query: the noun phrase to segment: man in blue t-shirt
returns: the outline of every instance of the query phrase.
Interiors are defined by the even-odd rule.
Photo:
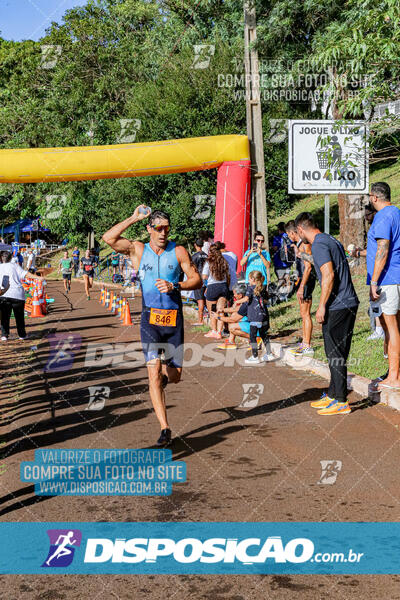
[[[75,246],[73,251],[72,253],[73,263],[74,273],[75,277],[76,277],[79,270],[80,256],[80,252],[77,246]]]
[[[281,250],[285,245],[288,247],[292,244],[285,230],[285,225],[282,221],[278,225],[278,230],[277,235],[274,236],[272,242],[273,259],[275,272],[277,276],[278,280],[287,280],[289,275],[290,271],[291,264],[289,262],[282,260],[281,254]]]
[[[263,246],[265,239],[263,235],[260,231],[256,231],[254,235],[254,243],[252,248],[246,251],[240,263],[242,266],[246,265],[245,281],[248,283],[250,271],[256,270],[260,271],[264,277],[264,286],[269,283],[270,253],[263,249]]]
[[[357,310],[359,302],[353,285],[349,267],[342,244],[333,237],[320,231],[316,225],[311,214],[306,212],[299,215],[294,222],[298,233],[303,240],[311,244],[313,262],[317,276],[321,286],[321,292],[319,304],[316,314],[316,321],[322,324],[325,351],[329,366],[331,379],[328,391],[320,400],[311,403],[312,408],[318,408],[318,414],[324,415],[347,414],[351,412],[347,399],[347,359],[349,354]]]
[[[400,308],[400,210],[391,204],[391,197],[390,186],[382,181],[371,186],[370,201],[377,212],[367,235],[367,282],[370,286],[370,297],[373,307],[378,307],[382,314],[382,325],[385,331],[385,337],[389,340],[388,349],[389,369],[388,373],[379,384],[379,388],[400,389],[399,361],[400,357],[400,334],[398,320],[398,316]]]

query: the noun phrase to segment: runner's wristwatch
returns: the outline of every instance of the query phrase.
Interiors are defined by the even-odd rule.
[[[173,291],[181,291],[180,283],[179,282],[175,282],[173,285]]]
[[[370,284],[370,285],[377,286],[378,284],[378,282],[371,281]]]

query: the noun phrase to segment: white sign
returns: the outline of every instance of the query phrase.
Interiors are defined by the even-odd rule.
[[[364,122],[356,121],[345,123],[326,120],[289,120],[289,167],[288,192],[292,194],[315,193],[368,193],[369,183],[367,127]]]

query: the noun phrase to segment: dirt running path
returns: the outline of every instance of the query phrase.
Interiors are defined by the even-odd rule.
[[[48,286],[56,301],[51,315],[30,327],[37,337],[23,344],[15,341],[0,348],[4,376],[0,399],[4,472],[1,476],[0,518],[4,521],[373,521],[396,521],[399,517],[399,415],[384,407],[365,407],[360,398],[351,393],[354,411],[350,416],[322,418],[309,407],[309,402],[318,398],[326,383],[321,379],[274,364],[251,367],[226,366],[215,368],[195,366],[186,369],[181,384],[167,387],[167,405],[175,439],[174,459],[187,461],[187,483],[176,485],[170,497],[35,497],[32,486],[19,481],[19,462],[33,459],[35,448],[142,448],[154,444],[159,430],[149,400],[145,367],[127,365],[123,356],[126,344],[139,340],[138,324],[126,329],[97,302],[98,291],[88,303],[81,284],[73,281],[71,294],[66,298],[58,281]],[[132,599],[145,595],[149,600],[167,597],[172,599],[203,598],[243,600],[253,598],[338,598],[398,598],[399,576],[366,577],[346,576],[51,576],[0,576],[0,598],[10,600]],[[74,349],[74,360],[67,370],[54,371],[56,363],[49,364],[50,351],[49,340],[66,336]],[[90,386],[109,386],[111,394],[102,411],[87,411]],[[89,344],[105,345],[114,363],[84,367]],[[342,461],[342,468],[334,485],[320,485],[321,460]],[[243,383],[265,387],[254,407],[237,408],[243,402]],[[185,341],[204,345],[210,342],[200,333],[191,333],[188,327]],[[139,301],[134,301],[133,320],[139,319]],[[59,364],[68,362],[67,351]]]

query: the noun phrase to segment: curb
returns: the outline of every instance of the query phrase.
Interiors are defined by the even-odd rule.
[[[377,380],[373,380],[348,372],[348,377],[347,381],[348,389],[354,391],[364,398],[368,398],[375,403],[379,403],[389,407],[400,412],[400,391],[388,390],[377,391],[376,386]],[[331,379],[328,365],[312,357],[295,357],[289,350],[287,345],[271,341],[271,352],[278,358],[282,365],[288,366],[297,370],[302,370],[321,377],[327,380]],[[198,313],[193,307],[186,307],[187,314],[193,316]]]

